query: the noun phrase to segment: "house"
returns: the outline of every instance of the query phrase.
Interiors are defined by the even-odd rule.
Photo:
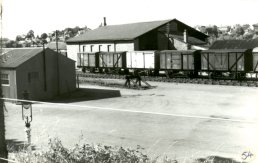
[[[258,23],[257,23],[253,25],[255,32],[258,33]]]
[[[148,50],[169,50],[176,49],[180,50],[193,49],[192,47],[201,46],[206,44],[208,36],[185,24],[175,19],[164,20],[158,21],[144,22],[128,24],[116,25],[107,25],[104,18],[104,25],[94,30],[87,31],[83,34],[76,37],[71,38],[66,41],[67,45],[67,53],[68,57],[76,61],[78,52],[95,52],[104,51],[108,52],[125,51]]]
[[[76,88],[75,65],[74,61],[48,48],[45,49],[41,48],[22,48],[18,49],[13,49],[5,53],[0,56],[0,77],[2,85],[3,95],[8,98],[23,99],[23,91],[28,91],[30,95],[30,99],[35,100],[41,100],[50,99],[56,96],[74,91]]]
[[[231,27],[229,26],[221,26],[217,28],[219,29],[218,30],[222,32],[224,35],[224,33],[228,33],[230,31]]]

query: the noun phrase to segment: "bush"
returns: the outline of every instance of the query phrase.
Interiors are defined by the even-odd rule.
[[[157,157],[156,159],[152,159],[142,152],[145,149],[138,145],[136,149],[126,149],[122,147],[114,147],[102,145],[101,144],[97,145],[84,144],[78,143],[74,147],[69,149],[64,147],[60,139],[56,138],[53,138],[49,140],[48,145],[46,149],[32,151],[27,148],[23,149],[18,152],[14,153],[13,158],[16,161],[20,163],[153,163],[157,162]],[[161,162],[172,163],[176,162],[166,158]]]

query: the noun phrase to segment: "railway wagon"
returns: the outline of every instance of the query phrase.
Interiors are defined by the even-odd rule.
[[[256,48],[254,48],[253,51],[253,71],[256,73],[258,73],[258,47]]]
[[[93,72],[94,72],[95,68],[99,67],[98,66],[98,59],[99,53],[97,52],[79,52],[81,53],[77,53],[77,66],[78,68],[82,68],[82,69],[84,73],[86,69],[88,69]]]
[[[224,49],[222,50],[205,50],[201,52],[201,71],[204,72],[208,72],[211,77],[216,77],[227,76],[232,77],[236,79],[238,79],[245,76],[245,74],[252,71],[253,67],[253,61],[252,50],[250,49]]]
[[[201,67],[201,63],[200,50],[163,50],[165,51],[160,51],[159,55],[160,57],[160,65],[159,69],[167,71],[170,74],[181,72],[182,72],[185,74],[192,76],[197,76],[199,71]]]
[[[158,53],[157,51],[128,51],[130,52],[126,52],[126,65],[127,69],[132,70],[138,69],[139,70],[145,71],[149,74],[154,73],[158,73],[159,64],[159,60]]]
[[[126,68],[126,52],[99,52],[98,58],[99,62],[99,66],[98,67],[100,70],[101,71],[105,70],[106,72],[112,70],[110,71],[119,70],[117,71],[125,70]]]

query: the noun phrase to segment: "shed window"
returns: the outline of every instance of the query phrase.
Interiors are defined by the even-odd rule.
[[[31,81],[39,79],[39,73],[37,72],[32,72],[28,73],[28,81],[30,84]]]
[[[1,84],[5,85],[9,85],[10,83],[9,78],[9,74],[0,74],[1,76]]]
[[[83,52],[87,51],[86,50],[86,46],[83,46]]]
[[[110,52],[111,45],[107,45],[107,51]]]
[[[93,46],[95,45],[91,45],[90,47],[90,51],[93,52]]]

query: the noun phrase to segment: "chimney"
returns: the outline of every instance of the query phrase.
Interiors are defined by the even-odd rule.
[[[188,43],[188,33],[186,29],[185,29],[183,34],[184,38],[184,42],[187,43]]]
[[[103,25],[106,26],[107,25],[106,22],[106,17],[104,17],[104,21]]]

